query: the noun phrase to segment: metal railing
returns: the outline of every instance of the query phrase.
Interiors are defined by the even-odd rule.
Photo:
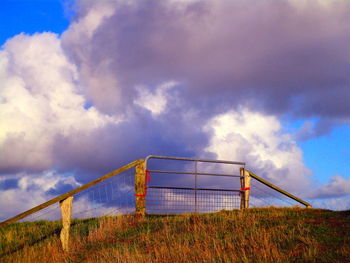
[[[163,214],[186,213],[190,213],[194,212],[199,213],[204,213],[225,210],[240,209],[240,190],[222,189],[199,188],[173,187],[149,187],[146,201],[147,213],[152,214]]]
[[[63,249],[68,250],[68,242],[67,235],[69,234],[70,218],[96,217],[115,213],[116,207],[123,213],[134,213],[139,216],[143,216],[147,213],[154,214],[188,213],[197,212],[203,213],[252,207],[273,206],[281,206],[281,200],[288,204],[300,204],[308,208],[312,206],[309,203],[276,186],[245,169],[245,162],[201,159],[150,155],[144,159],[137,160],[73,190],[52,199],[0,223],[0,240],[8,238],[3,227],[7,226],[20,220],[33,221],[31,220],[48,219],[47,215],[52,215],[51,220],[62,219],[61,237]],[[90,211],[98,209],[100,213],[94,214]],[[128,169],[135,167],[134,173]],[[27,238],[21,238],[25,243]],[[147,181],[152,177],[151,182]],[[72,205],[74,196],[74,205]]]
[[[150,155],[145,159],[147,171],[152,175],[152,182],[154,182],[153,178],[157,175],[168,176],[167,182],[162,182],[157,185],[152,184],[147,186],[146,204],[146,209],[147,213],[155,213],[159,214],[170,213],[212,212],[227,209],[225,210],[240,209],[240,197],[241,193],[239,181],[240,176],[239,169],[246,166],[244,162],[217,160],[200,159],[179,157],[173,157]],[[178,170],[162,169],[150,169],[150,160],[176,161]],[[188,187],[180,186],[170,186],[168,182],[175,178],[179,179],[181,175],[187,176],[187,180]],[[213,180],[206,180],[203,187],[199,186],[199,178],[204,177],[215,177],[215,183],[213,186]],[[187,165],[180,165],[179,162],[192,163],[191,168]],[[231,187],[228,189],[227,181],[221,179],[224,177],[228,178]],[[204,170],[199,169],[199,164],[207,164]],[[194,179],[192,182],[188,175],[193,175]],[[231,167],[222,167],[226,165]],[[178,169],[179,165],[182,169]]]

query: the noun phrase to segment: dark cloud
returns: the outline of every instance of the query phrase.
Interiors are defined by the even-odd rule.
[[[128,118],[120,124],[110,125],[89,133],[57,137],[55,149],[60,169],[78,169],[83,175],[79,178],[90,178],[86,174],[103,174],[124,163],[153,154],[180,156],[193,156],[203,153],[209,142],[210,134],[201,128],[213,117],[230,109],[243,106],[272,114],[288,114],[297,118],[319,117],[319,123],[299,131],[296,138],[302,140],[327,133],[336,123],[350,114],[348,103],[350,95],[347,91],[349,83],[350,35],[350,3],[336,2],[326,7],[318,2],[309,2],[305,5],[282,1],[277,2],[266,0],[260,2],[252,1],[202,1],[176,2],[151,0],[130,2],[116,1],[102,1],[98,3],[91,1],[78,1],[78,12],[74,21],[78,24],[95,8],[106,4],[115,9],[112,15],[106,17],[88,38],[76,38],[76,30],[68,30],[63,36],[63,47],[80,71],[80,80],[85,87],[82,91],[100,111],[110,114],[122,114]],[[134,101],[139,96],[137,88],[140,84],[153,93],[159,85],[170,80],[178,82],[170,94],[165,112],[156,117],[135,106]],[[185,116],[192,111],[196,113],[192,117]]]
[[[79,132],[75,135],[71,133],[68,137],[58,136],[55,141],[54,149],[56,149],[55,156],[58,166],[62,171],[69,170],[76,170],[78,181],[85,181],[94,176],[101,175],[111,171],[138,158],[144,158],[149,154],[193,157],[209,142],[209,135],[198,128],[203,125],[200,120],[194,118],[187,120],[184,115],[180,115],[174,110],[154,119],[149,112],[140,108],[136,113],[127,120],[118,124],[112,124],[101,129],[97,129],[90,133],[82,134]]]
[[[87,43],[72,42],[67,33],[64,39],[66,49],[78,65],[87,62],[89,76],[102,68],[98,66],[108,61],[108,71],[118,80],[118,85],[105,94],[106,99],[88,94],[100,109],[109,112],[125,109],[125,104],[135,98],[135,85],[142,84],[153,87],[165,81],[172,80],[180,82],[187,87],[182,98],[188,105],[208,113],[209,108],[214,111],[245,104],[252,108],[275,114],[291,113],[300,118],[315,116],[333,118],[344,118],[350,115],[349,99],[350,61],[350,3],[345,1],[335,1],[326,6],[318,1],[305,1],[305,3],[293,3],[289,1],[216,1],[176,2],[149,0],[129,3],[115,2],[116,11],[99,26],[92,36],[87,48],[83,48]],[[93,3],[80,4],[85,11]],[[119,102],[121,97],[123,102],[119,104],[109,98],[114,96]],[[103,93],[104,86],[95,87]],[[111,107],[102,101],[111,101]]]
[[[33,142],[25,139],[24,132],[19,134],[8,134],[6,140],[2,143],[1,147],[0,162],[0,174],[16,173],[21,171],[34,172],[39,172],[50,168],[53,163],[47,157],[46,152],[37,146],[33,146]],[[37,154],[33,154],[34,151]]]
[[[306,121],[299,130],[295,132],[294,136],[297,141],[304,141],[313,138],[315,138],[328,134],[337,123],[337,119],[330,119],[324,118],[326,119],[320,119],[316,121]]]
[[[10,41],[0,55],[4,59],[3,75],[12,82],[5,83],[3,98],[5,127],[14,128],[6,130],[1,142],[0,173],[4,175],[21,172],[38,173],[52,169],[55,173],[49,181],[69,171],[80,182],[86,182],[136,159],[152,154],[173,156],[219,158],[226,156],[245,162],[258,174],[282,187],[299,188],[299,181],[308,182],[310,173],[302,161],[302,153],[288,134],[283,134],[278,117],[285,116],[300,119],[317,119],[317,123],[306,123],[295,136],[300,141],[328,133],[334,125],[349,122],[350,44],[350,1],[286,1],[263,0],[183,1],[141,0],[134,1],[82,0],[75,3],[76,11],[70,27],[61,38],[47,33],[16,38]],[[58,194],[71,189],[68,181],[61,181],[53,187],[40,190],[44,196]],[[336,178],[331,186],[345,194],[349,192],[342,187],[342,179]],[[32,193],[44,187],[38,184],[29,184],[24,190]],[[215,132],[214,126],[221,114],[234,117],[224,119]],[[0,186],[6,190],[18,186],[14,180]],[[162,93],[158,93],[162,86],[172,81],[176,84]],[[207,180],[203,183],[215,184],[215,180]],[[335,196],[330,192],[324,192],[323,196]],[[179,178],[177,184],[189,180]]]

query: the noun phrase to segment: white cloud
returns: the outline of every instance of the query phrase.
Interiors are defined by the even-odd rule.
[[[350,178],[344,178],[343,176],[339,175],[333,175],[328,183],[324,184],[319,187],[318,188],[317,186],[315,191],[311,191],[310,196],[310,198],[331,198],[342,197],[348,195],[350,195]]]
[[[55,189],[60,184],[69,185],[74,188],[81,185],[75,180],[73,176],[62,176],[51,171],[47,171],[40,174],[33,175],[33,174],[20,173],[13,175],[0,177],[0,183],[10,178],[18,180],[18,186],[14,188],[2,190],[0,193],[0,218],[5,219],[18,214],[35,206],[47,201],[57,195],[50,194],[50,189]],[[60,213],[56,210],[56,214]]]
[[[263,14],[265,24],[256,24],[256,13],[261,10],[260,5],[247,10],[245,3],[205,2],[201,5],[185,5],[190,1],[174,0],[185,3],[177,11],[172,9],[174,5],[154,3],[153,9],[148,9],[147,2],[130,1],[141,8],[114,4],[124,1],[80,1],[81,13],[60,38],[54,34],[46,33],[29,36],[22,34],[8,41],[0,51],[0,169],[2,173],[18,171],[44,170],[61,165],[65,168],[78,169],[89,163],[88,170],[100,171],[107,167],[99,164],[127,159],[155,148],[159,152],[193,155],[202,154],[208,133],[212,132],[210,144],[205,150],[216,154],[219,159],[245,161],[250,169],[278,185],[296,193],[302,193],[310,184],[310,171],[305,167],[301,151],[290,134],[284,132],[278,118],[249,110],[231,111],[211,117],[241,100],[243,94],[248,94],[246,87],[258,87],[253,92],[263,90],[274,103],[267,103],[272,109],[293,96],[292,90],[287,84],[301,74],[307,81],[311,75],[311,82],[297,82],[296,86],[307,86],[316,83],[329,83],[313,76],[327,76],[318,72],[329,72],[326,66],[319,71],[315,65],[329,65],[332,60],[339,70],[343,68],[345,49],[336,56],[326,56],[320,60],[307,58],[314,66],[304,63],[311,72],[293,64],[280,68],[281,72],[291,72],[291,78],[280,73],[281,79],[276,80],[275,67],[269,68],[275,61],[302,61],[309,49],[295,49],[296,45],[313,49],[321,47],[315,57],[341,50],[337,45],[330,49],[323,49],[320,42],[329,47],[346,37],[347,28],[343,22],[349,16],[337,15],[347,8],[333,8],[331,12],[315,13],[312,4],[300,14],[301,19],[295,25],[294,10],[280,6],[275,10],[269,1],[261,5],[267,12]],[[45,191],[52,184],[45,179],[61,175],[42,175],[42,180],[38,176],[23,174],[17,193],[32,199],[28,205],[46,200]],[[335,176],[320,193],[327,197],[336,192],[345,195],[348,191],[348,180]],[[181,80],[184,86],[176,98],[170,97],[170,90],[176,82],[163,82],[170,79]],[[308,28],[304,33],[304,22],[314,20],[310,28],[323,26],[318,37],[310,36]],[[267,34],[261,34],[260,26],[264,29],[274,28],[283,35],[279,41]],[[280,14],[287,15],[286,24],[276,28],[271,26],[280,20]],[[317,106],[323,99],[306,105],[312,109],[311,114],[318,114]],[[4,192],[5,201],[15,197],[16,191],[9,189]],[[152,112],[153,119],[143,112],[137,112],[140,106]],[[32,176],[39,192],[28,187]],[[115,115],[119,108],[126,109],[123,118]],[[239,13],[241,9],[248,12],[243,16],[232,16],[233,11]],[[252,35],[256,36],[260,45],[254,45]],[[312,134],[312,128],[305,126],[304,132]],[[321,93],[313,90],[310,99]],[[346,78],[333,75],[328,80]],[[334,23],[328,23],[328,16],[334,18]],[[261,58],[266,58],[267,64],[260,64]],[[91,102],[92,106],[87,109],[83,105]],[[170,21],[171,29],[162,21]],[[275,94],[282,94],[281,103]],[[290,112],[282,107],[286,111],[276,110],[275,113]],[[202,133],[203,123],[208,123]],[[333,61],[333,57],[339,59],[339,63]],[[153,127],[145,132],[144,127]],[[276,59],[275,49],[280,56]],[[274,85],[276,81],[284,86]],[[265,99],[257,96],[259,102]],[[14,206],[20,205],[15,199]]]
[[[55,171],[48,170],[44,172],[35,174],[21,173],[0,176],[0,221],[5,220],[34,207],[73,189],[81,186],[81,183],[77,182],[73,175],[69,174],[60,174]],[[124,173],[124,177],[118,176],[78,193],[73,196],[73,204],[72,215],[74,218],[97,217],[105,215],[127,214],[134,212],[133,191],[134,187],[131,183],[130,176]],[[61,218],[61,213],[57,202],[44,209],[24,218],[24,221],[40,220],[44,219],[57,220]]]
[[[350,191],[350,179],[339,175],[333,175],[328,183],[323,184],[311,177],[312,172],[304,165],[302,151],[296,144],[293,138],[292,134],[284,133],[280,122],[275,116],[268,116],[261,113],[249,111],[247,108],[240,111],[231,111],[217,116],[212,119],[204,129],[211,130],[212,135],[210,144],[206,150],[216,154],[218,159],[222,159],[242,161],[246,162],[247,168],[278,186],[302,198],[308,198],[313,206],[340,210],[349,209],[350,205],[348,198]]]
[[[111,2],[105,1],[94,2],[90,1],[89,4],[90,5],[86,14],[80,16],[78,20],[71,23],[69,31],[66,31],[65,34],[68,34],[70,38],[74,38],[75,42],[77,40],[81,41],[82,39],[89,40],[98,27],[102,24],[104,20],[114,14],[116,7],[113,5],[111,5]],[[82,6],[85,3],[81,2]]]
[[[95,33],[104,21],[114,14],[116,10],[116,6],[111,1],[85,2],[82,1],[78,3],[81,5],[80,9],[85,9],[86,13],[80,15],[78,20],[72,22],[68,30],[63,33],[62,37],[64,46],[70,51],[70,55],[74,57],[80,72],[80,80],[83,84],[85,88],[80,91],[98,107],[108,112],[113,111],[111,110],[122,103],[118,80],[111,70],[113,59],[109,58],[102,61],[97,62],[90,66],[90,57],[86,54],[93,53],[96,48],[91,44]],[[89,7],[84,8],[85,4]],[[81,43],[85,43],[82,47]]]
[[[348,196],[336,197],[338,198],[319,199],[313,201],[313,206],[314,208],[318,208],[334,210],[349,210],[350,208],[350,195],[346,195]]]
[[[32,170],[45,170],[55,165],[53,144],[57,135],[69,136],[74,131],[88,133],[108,123],[118,123],[118,118],[100,114],[93,106],[87,110],[84,107],[85,99],[79,92],[78,77],[75,65],[69,62],[61,46],[60,41],[55,34],[45,33],[31,36],[19,35],[8,41],[0,52],[0,96],[1,100],[0,109],[0,145],[1,149],[0,162],[0,169],[9,170],[17,168],[22,168]]]
[[[166,108],[169,98],[168,91],[177,84],[173,81],[169,81],[162,84],[157,87],[153,92],[147,89],[147,88],[143,86],[139,86],[135,89],[138,91],[138,96],[134,101],[135,104],[140,106],[150,111],[155,116],[156,116],[162,113]]]
[[[212,131],[212,136],[210,144],[206,150],[215,153],[219,159],[242,161],[247,162],[247,168],[268,179],[281,187],[298,192],[302,192],[310,183],[309,176],[311,172],[303,163],[302,150],[298,147],[290,134],[283,133],[280,121],[275,116],[268,116],[261,113],[249,111],[247,108],[240,111],[231,111],[217,116],[210,120],[205,129]]]

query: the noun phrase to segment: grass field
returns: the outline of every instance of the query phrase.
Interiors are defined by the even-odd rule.
[[[223,211],[212,214],[193,214],[173,216],[149,216],[145,218],[137,218],[130,216],[109,217],[83,220],[75,220],[71,229],[70,250],[67,254],[62,251],[59,240],[59,222],[40,221],[24,223],[17,223],[4,229],[0,230],[0,262],[151,262],[306,262],[350,262],[350,211],[338,212],[324,210],[291,208],[261,208],[242,211]]]

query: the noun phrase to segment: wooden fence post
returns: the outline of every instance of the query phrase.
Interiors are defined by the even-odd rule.
[[[145,162],[143,162],[135,166],[135,206],[136,204],[135,211],[135,215],[138,216],[145,216],[146,212],[146,186],[146,177]]]
[[[63,250],[67,252],[69,249],[69,233],[71,217],[72,207],[73,196],[71,196],[59,202],[61,210],[62,216],[62,227],[61,231],[60,236],[61,241]]]
[[[245,208],[249,208],[249,202],[250,190],[251,178],[249,172],[243,168],[240,168],[240,172],[241,194],[241,202],[240,207],[241,209]]]

